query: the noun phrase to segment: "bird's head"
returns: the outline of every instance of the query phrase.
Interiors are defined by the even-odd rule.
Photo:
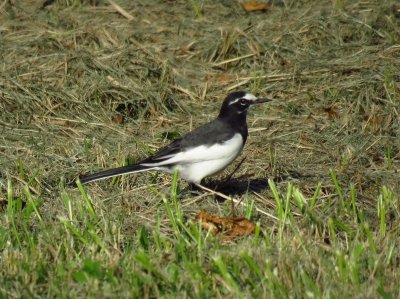
[[[222,105],[220,112],[220,117],[228,116],[241,115],[245,116],[247,111],[252,105],[260,103],[268,102],[273,100],[266,98],[258,98],[252,94],[247,92],[240,91],[234,92],[229,94],[225,99]]]

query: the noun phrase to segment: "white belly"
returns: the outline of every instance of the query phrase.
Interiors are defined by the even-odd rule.
[[[182,165],[174,169],[178,169],[179,173],[181,177],[187,180],[195,183],[199,183],[204,178],[215,174],[221,171],[225,168],[237,157],[240,152],[240,150],[237,155],[233,156],[228,159],[223,159],[207,161],[200,162],[188,165]]]
[[[205,146],[196,147],[176,155],[167,160],[155,165],[158,169],[169,172],[173,172],[177,169],[181,177],[187,180],[198,184],[203,178],[217,173],[229,165],[240,153],[243,147],[243,137],[239,134],[235,134],[233,138],[223,143],[214,145],[209,147]],[[162,166],[177,162],[177,165],[172,169]]]

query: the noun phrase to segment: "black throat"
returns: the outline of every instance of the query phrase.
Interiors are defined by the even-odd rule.
[[[220,114],[219,112],[218,119],[219,119],[228,125],[236,132],[240,133],[243,137],[243,141],[246,142],[248,134],[247,122],[246,119],[247,115],[247,111],[243,111],[242,113],[238,113],[236,110],[226,109],[221,109]]]

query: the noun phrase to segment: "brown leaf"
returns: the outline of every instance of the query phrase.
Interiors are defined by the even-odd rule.
[[[268,7],[266,4],[257,2],[257,0],[250,0],[242,4],[242,6],[246,12],[261,11],[265,12],[268,11],[269,8]]]
[[[125,117],[121,114],[117,114],[113,116],[111,117],[113,118],[111,118],[113,122],[119,124],[123,124],[125,120]]]
[[[328,114],[328,118],[331,119],[337,118],[338,114],[335,107],[333,106],[329,106],[331,107],[324,108],[324,111]]]
[[[254,233],[256,225],[247,219],[243,217],[222,217],[215,215],[211,215],[207,212],[203,210],[195,216],[195,221],[200,221],[202,226],[204,230],[210,230],[214,235],[219,234],[223,234],[223,240],[230,240],[236,237],[240,237],[249,235]]]

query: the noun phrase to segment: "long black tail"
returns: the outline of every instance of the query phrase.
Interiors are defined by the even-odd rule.
[[[138,172],[154,169],[156,167],[148,166],[144,166],[140,164],[132,164],[134,165],[129,165],[121,167],[111,169],[95,173],[89,175],[83,176],[79,178],[81,182],[81,183],[85,184],[87,183],[105,179],[112,177],[121,175],[126,174]]]

